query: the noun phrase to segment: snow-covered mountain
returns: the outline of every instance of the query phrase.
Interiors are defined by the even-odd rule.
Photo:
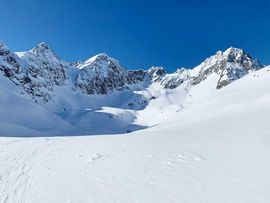
[[[123,108],[112,108],[119,105],[111,94],[105,97],[111,102],[106,104],[102,97],[90,97],[85,107],[80,103],[81,110],[74,109],[61,112],[62,118],[67,121],[72,121],[74,125],[81,124],[80,128],[88,124],[93,130],[88,129],[88,134],[107,133],[104,129],[100,131],[95,127],[111,123],[107,128],[113,133],[115,128],[123,128],[119,123],[124,121],[133,122],[135,115],[139,119],[137,123],[153,122],[152,127],[123,135],[103,136],[73,136],[24,138],[0,137],[0,202],[11,203],[29,202],[33,203],[37,202],[41,203],[76,202],[86,203],[90,202],[145,203],[196,203],[200,202],[215,203],[269,203],[270,197],[270,128],[269,124],[270,100],[269,88],[270,84],[270,67],[265,67],[246,76],[217,91],[215,74],[210,76],[199,84],[191,87],[187,95],[181,88],[163,90],[147,89],[158,98],[151,100],[144,110],[134,112]],[[16,86],[0,74],[1,87],[0,92],[0,124],[1,134],[12,132],[17,127],[17,135],[26,135],[29,126],[36,129],[37,135],[41,135],[41,129],[52,134],[59,133],[61,127],[62,135],[70,135],[70,125],[52,113],[45,114],[40,105],[31,105],[31,100],[14,100],[14,93]],[[95,104],[90,104],[92,99],[97,103],[101,102],[106,107],[92,111],[86,107]],[[20,121],[25,123],[15,123],[11,126],[6,121],[11,121],[13,110],[18,113],[13,117],[20,117]],[[48,117],[45,127],[40,125],[40,121],[46,121],[42,116]],[[31,124],[26,122],[28,114],[32,114]],[[153,125],[158,120],[162,120],[159,125]],[[1,116],[6,107],[4,120]],[[125,101],[125,95],[121,94],[121,99]],[[24,113],[20,106],[27,109]],[[51,131],[58,128],[58,132]],[[77,134],[80,129],[76,128]],[[3,106],[5,100],[7,105]]]
[[[197,85],[208,77],[212,74],[216,74],[218,77],[216,88],[219,89],[244,76],[250,72],[263,68],[263,65],[260,64],[258,60],[255,60],[242,49],[234,48],[230,47],[224,52],[219,51],[214,55],[207,59],[199,65],[192,69],[188,69],[182,68],[177,70],[176,72],[165,77],[162,83],[166,88],[174,88],[180,85],[185,82],[187,82],[189,86]]]
[[[24,134],[39,134],[39,132],[51,134],[62,134],[63,127],[55,127],[55,123],[62,122],[66,133],[74,134],[117,133],[122,133],[128,130],[136,130],[160,123],[165,114],[169,116],[174,112],[183,108],[183,104],[190,96],[190,92],[194,86],[204,85],[204,81],[212,81],[208,88],[216,91],[243,77],[251,72],[264,68],[258,61],[254,59],[243,50],[235,48],[230,48],[223,52],[219,51],[196,67],[192,69],[181,68],[168,75],[163,67],[152,67],[148,70],[129,70],[124,67],[115,59],[105,54],[99,54],[82,62],[67,62],[59,58],[51,48],[45,43],[41,43],[29,51],[19,52],[13,52],[4,44],[0,42],[0,57],[1,95],[6,97],[12,93],[12,100],[23,101],[20,106],[28,112],[32,104],[41,111],[37,116],[39,123],[37,130],[30,125],[34,117],[22,110],[23,119],[20,115],[16,117],[17,112],[11,110],[10,114],[14,114],[10,120],[4,120],[9,123],[18,123],[19,128],[24,127],[30,128]],[[5,128],[0,129],[0,134],[20,134],[14,127],[12,132]],[[153,116],[152,122],[146,122],[147,115]],[[14,104],[4,104],[12,110]],[[26,102],[29,108],[23,108]],[[106,109],[106,107],[113,108],[119,110]],[[17,103],[14,109],[18,108]],[[2,109],[2,114],[6,110]],[[154,116],[151,112],[155,112]]]
[[[121,91],[129,89],[133,89],[134,84],[138,84],[145,87],[154,83],[162,85],[165,88],[173,89],[184,83],[189,86],[196,85],[207,78],[210,74],[216,74],[220,77],[217,82],[217,89],[221,88],[242,77],[251,71],[257,70],[263,67],[259,62],[240,49],[234,48],[230,48],[223,52],[219,51],[215,54],[193,69],[188,69],[182,68],[171,74],[167,74],[163,67],[152,67],[147,71],[141,70],[137,71],[125,69],[117,60],[110,57],[105,54],[99,54],[83,62],[73,63],[69,63],[61,60],[47,44],[41,43],[29,51],[12,53],[2,42],[0,46],[2,61],[1,69],[9,79],[18,85],[23,86],[25,90],[33,99],[47,102],[54,98],[54,87],[70,84],[73,88],[86,94],[109,94],[115,91]]]
[[[4,43],[0,44],[0,202],[8,203],[31,202],[56,202],[138,202],[142,203],[157,202],[179,202],[192,203],[203,202],[212,203],[221,202],[240,203],[268,203],[270,199],[270,146],[270,129],[269,125],[270,99],[270,66],[264,66],[240,49],[230,48],[223,52],[218,52],[193,69],[180,68],[176,72],[168,74],[163,67],[152,67],[148,70],[127,70],[116,60],[104,54],[99,54],[83,62],[64,62],[43,42],[28,52],[12,52]],[[84,135],[106,135],[107,133],[114,136],[81,136]]]
[[[105,54],[99,54],[95,56],[78,65],[76,68],[79,68],[80,70],[77,76],[77,80],[75,86],[83,92],[87,94],[108,94],[114,91],[122,91],[120,90],[128,89],[128,85],[136,83],[136,78],[131,77],[126,69],[120,65],[118,61],[110,57]]]

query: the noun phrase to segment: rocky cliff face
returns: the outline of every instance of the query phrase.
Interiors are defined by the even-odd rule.
[[[22,84],[22,85],[26,84],[29,80],[27,77],[25,68],[22,66],[24,65],[22,60],[15,54],[10,51],[7,46],[0,42],[0,69],[6,77],[7,77],[13,82],[18,85]]]
[[[217,83],[216,88],[219,89],[244,76],[250,72],[263,68],[264,66],[260,64],[257,60],[255,60],[249,55],[241,49],[234,48],[230,48],[223,52],[219,51],[213,56],[212,56],[193,69],[188,69],[182,68],[177,70],[175,73],[167,75],[168,76],[164,77],[161,83],[165,88],[173,88],[177,87],[185,82],[189,86],[197,85],[206,79],[209,75],[214,74],[218,75],[218,79]]]
[[[60,86],[65,84],[66,77],[65,70],[65,69],[68,65],[67,63],[63,61],[57,56],[55,54],[45,43],[41,43],[33,49],[20,55],[22,59],[26,60],[29,66],[29,72],[33,80],[36,80],[37,76],[38,77],[46,78],[44,82],[49,83],[53,85],[58,85]]]
[[[188,81],[190,77],[190,70],[183,68],[179,69],[177,69],[175,73],[169,74],[168,74],[164,77],[163,78],[160,83],[164,88],[169,89],[173,89],[183,84],[183,83]]]
[[[69,63],[62,60],[51,50],[47,44],[41,43],[30,51],[13,53],[2,43],[0,43],[0,71],[15,84],[22,87],[23,93],[27,93],[37,102],[47,102],[53,99],[55,95],[55,88],[67,85],[71,86],[75,91],[79,91],[85,94],[109,94],[115,91],[122,91],[131,89],[137,85],[141,88],[145,88],[153,84],[159,85],[166,89],[173,89],[184,84],[186,88],[199,84],[212,74],[215,74],[219,77],[215,88],[219,89],[242,77],[248,73],[264,67],[260,63],[241,49],[234,48],[230,48],[223,52],[218,52],[193,69],[188,69],[182,68],[171,74],[167,74],[163,67],[153,67],[148,70],[127,70],[116,60],[104,54],[99,54],[83,62],[75,62]]]
[[[217,89],[219,89],[242,77],[246,75],[248,73],[252,71],[258,70],[264,67],[258,61],[253,59],[252,57],[242,50],[240,49],[230,48],[222,54],[224,59],[222,60],[227,61],[223,63],[226,65],[219,67],[221,68],[221,72],[219,80],[217,84]]]
[[[24,62],[26,65],[26,73],[28,80],[26,85],[29,87],[27,92],[31,94],[32,98],[36,101],[43,100],[41,101],[47,102],[53,98],[54,94],[54,86],[64,86],[66,78],[65,69],[68,65],[67,63],[63,61],[57,56],[55,54],[45,43],[41,43],[31,50],[29,51],[16,53]]]
[[[128,89],[128,85],[136,83],[137,79],[132,77],[127,70],[122,67],[117,60],[111,58],[105,54],[99,54],[95,56],[78,65],[77,68],[80,69],[77,78],[76,87],[86,94],[107,94],[112,92],[116,90],[120,91],[123,90]]]

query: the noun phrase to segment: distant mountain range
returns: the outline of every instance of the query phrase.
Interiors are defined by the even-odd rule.
[[[215,78],[211,88],[218,90],[250,73],[266,67],[241,49],[229,47],[225,52],[220,51],[207,59],[195,68],[191,69],[182,68],[168,75],[163,67],[152,67],[148,70],[129,70],[122,66],[116,59],[112,58],[105,54],[99,54],[83,62],[67,62],[59,58],[51,48],[46,43],[41,43],[29,51],[21,52],[13,52],[4,44],[0,42],[0,96],[5,97],[0,102],[1,107],[0,112],[4,114],[9,113],[13,115],[10,119],[6,118],[8,123],[17,124],[31,130],[26,130],[25,134],[39,133],[46,134],[46,130],[45,123],[48,122],[48,128],[52,134],[61,134],[64,128],[69,133],[73,134],[82,133],[88,133],[92,130],[93,118],[97,118],[86,113],[86,109],[91,109],[96,115],[97,111],[92,109],[101,109],[106,106],[124,110],[130,116],[123,118],[115,117],[115,133],[125,132],[129,128],[139,129],[147,126],[147,124],[142,126],[135,126],[134,122],[137,118],[137,111],[146,109],[150,102],[160,97],[165,94],[169,94],[173,91],[184,91],[188,96],[189,89],[200,84],[209,78],[213,77]],[[39,128],[33,128],[31,123],[35,115],[27,115],[26,111],[31,111],[36,108],[41,112],[37,115]],[[100,125],[98,133],[110,133],[112,128],[106,131],[107,127]],[[14,106],[15,110],[18,106],[22,107],[21,114],[11,111]],[[6,127],[7,131],[1,130],[0,133],[9,134],[8,131],[11,127]],[[16,104],[10,100],[15,101],[23,100],[20,104]],[[24,115],[22,119],[14,114]],[[55,127],[62,122],[62,128]],[[101,123],[105,119],[100,118]],[[23,121],[29,121],[26,125]],[[14,134],[20,133],[15,130]],[[53,115],[49,119],[48,115]],[[47,122],[42,122],[43,118]],[[5,120],[4,116],[1,117]]]
[[[188,69],[182,68],[171,74],[167,74],[163,67],[153,67],[148,70],[129,70],[123,67],[116,59],[112,58],[105,54],[99,54],[83,62],[67,62],[59,58],[47,44],[43,43],[39,44],[31,50],[23,52],[13,52],[5,45],[1,42],[0,47],[0,71],[15,84],[23,87],[24,91],[36,101],[49,102],[54,96],[54,87],[69,86],[75,90],[83,92],[85,94],[109,94],[114,91],[133,90],[135,85],[142,88],[146,88],[154,83],[170,89],[176,88],[180,85],[184,85],[187,87],[198,84],[213,73],[219,74],[219,79],[216,85],[217,89],[221,88],[242,77],[251,71],[254,71],[265,67],[241,49],[235,48],[230,48],[223,52],[219,51],[196,67],[192,69]]]

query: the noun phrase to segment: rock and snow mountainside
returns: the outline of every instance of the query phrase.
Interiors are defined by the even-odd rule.
[[[83,62],[64,62],[44,42],[28,52],[13,52],[0,42],[0,202],[7,203],[35,202],[44,203],[72,202],[163,203],[195,203],[199,202],[216,203],[270,203],[270,129],[269,125],[270,99],[270,66],[264,66],[240,49],[230,48],[224,52],[219,52],[193,69],[182,68],[168,75],[162,67],[153,67],[148,70],[127,70],[115,60],[104,54],[100,54]],[[116,134],[110,136],[104,134]]]
[[[212,75],[198,85],[191,87],[187,96],[181,89],[167,90],[157,98],[151,101],[143,111],[138,111],[140,120],[148,116],[152,120],[159,115],[165,118],[161,123],[150,128],[123,135],[101,136],[46,137],[24,138],[0,137],[0,202],[8,203],[35,202],[43,203],[76,202],[84,203],[93,202],[106,203],[110,202],[125,203],[196,203],[200,202],[215,203],[270,203],[270,129],[269,125],[270,99],[270,67],[265,67],[246,76],[217,91],[216,87],[217,77]],[[106,107],[97,112],[110,112],[121,117],[128,117],[128,111]],[[16,101],[16,106],[29,106],[32,101],[24,102],[22,98],[20,101],[9,100],[9,105]],[[182,109],[172,115],[168,116],[169,111],[177,109],[170,102],[175,105],[179,103],[183,105]],[[13,89],[9,79],[0,76],[1,85],[4,80],[9,87],[7,90]],[[8,99],[1,94],[0,98],[1,106],[0,111],[8,106],[2,107],[3,100]],[[109,120],[116,121],[112,118],[108,118],[101,123],[94,124],[101,125]],[[36,112],[38,105],[34,110],[29,109],[28,113]],[[75,110],[65,113],[76,114]],[[10,115],[7,110],[6,119]],[[9,130],[15,127],[9,125]],[[84,112],[84,119],[88,113]],[[51,115],[50,119],[57,119]],[[28,116],[21,113],[19,116]],[[19,131],[26,132],[25,128]],[[99,115],[94,118],[99,119]]]
[[[163,67],[153,67],[148,70],[127,70],[116,60],[104,54],[99,54],[83,62],[67,62],[59,58],[47,44],[41,43],[29,51],[21,52],[13,52],[4,44],[0,42],[0,58],[1,94],[5,97],[12,95],[9,100],[22,101],[20,114],[16,116],[18,107],[16,101],[7,106],[11,115],[11,121],[2,116],[3,123],[0,122],[0,134],[7,135],[18,135],[22,133],[13,128],[10,132],[5,123],[17,124],[19,128],[27,128],[23,134],[36,135],[60,135],[64,133],[72,134],[98,134],[123,133],[129,130],[136,130],[160,123],[165,115],[169,116],[183,108],[183,103],[188,97],[190,91],[194,86],[201,85],[210,78],[215,78],[209,88],[217,91],[244,76],[264,67],[241,49],[230,48],[223,52],[218,52],[193,69],[179,68],[175,73],[167,74]],[[26,103],[40,109],[36,115],[39,125],[30,125],[33,121],[33,115],[28,113],[29,109],[23,107]],[[147,115],[152,115],[151,122],[146,121]],[[155,111],[156,115],[149,113],[149,111]],[[2,107],[1,112],[7,113]],[[66,124],[56,125],[64,122]]]
[[[52,100],[54,96],[54,86],[62,86],[68,84],[77,90],[89,95],[100,94],[109,94],[115,91],[121,91],[131,89],[134,84],[138,84],[144,87],[149,86],[154,83],[159,84],[165,88],[173,89],[186,82],[188,86],[196,85],[207,78],[211,74],[216,73],[219,77],[217,84],[217,89],[221,88],[242,77],[251,71],[257,70],[263,67],[259,62],[240,49],[234,48],[230,48],[223,52],[219,51],[213,56],[207,59],[201,64],[193,69],[187,69],[183,68],[179,69],[173,74],[166,74],[166,71],[161,67],[153,67],[147,71],[141,70],[127,70],[116,60],[104,54],[99,54],[83,62],[71,63],[66,62],[60,59],[48,45],[44,43],[38,45],[30,51],[13,53],[2,42],[0,45],[1,69],[5,76],[9,77],[16,85],[21,85],[30,96],[35,100],[42,100],[45,102]]]
[[[180,85],[185,82],[187,82],[189,86],[193,86],[198,84],[209,77],[209,75],[214,74],[218,75],[218,80],[216,86],[217,90],[244,76],[250,72],[264,68],[257,60],[252,59],[252,57],[240,49],[234,48],[228,48],[225,52],[217,51],[216,55],[212,56],[199,65],[193,69],[189,70],[184,68],[179,69],[174,73],[165,77],[162,83],[166,88],[174,88]]]
[[[80,71],[77,77],[76,87],[86,94],[108,94],[115,90],[121,91],[122,90],[127,89],[130,84],[136,83],[136,78],[129,77],[128,71],[121,66],[118,61],[109,57],[105,54],[99,54],[87,60],[83,63],[77,66],[80,70]]]

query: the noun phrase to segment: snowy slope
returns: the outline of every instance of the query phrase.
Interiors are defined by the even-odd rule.
[[[51,112],[43,108],[39,105],[35,103],[29,98],[21,94],[23,90],[14,84],[9,81],[8,79],[1,75],[0,76],[0,81],[1,85],[0,92],[0,102],[1,106],[0,109],[0,128],[1,136],[18,136],[41,135],[48,135],[48,131],[53,134],[60,130],[64,133],[69,133],[68,129],[71,130],[74,128]]]
[[[146,109],[136,112],[145,116],[154,111],[160,112],[163,107],[164,115],[171,111],[175,113],[157,119],[159,124],[143,130],[124,135],[98,136],[35,138],[0,138],[0,182],[0,202],[119,202],[138,202],[142,203],[159,202],[163,203],[173,202],[194,203],[201,202],[214,203],[218,202],[243,203],[268,203],[270,199],[270,129],[269,125],[270,99],[269,89],[270,83],[270,66],[254,72],[217,91],[215,85],[219,75],[213,74],[200,84],[192,87],[186,95],[184,88],[179,87],[173,90],[163,90],[156,87],[150,92],[160,97],[151,101]],[[98,111],[105,112],[109,111],[119,115],[124,112],[116,109],[105,108]],[[175,104],[182,105],[181,109],[176,112]],[[138,122],[144,122],[142,117]],[[179,100],[181,94],[184,98]],[[151,107],[151,111],[146,110]]]

